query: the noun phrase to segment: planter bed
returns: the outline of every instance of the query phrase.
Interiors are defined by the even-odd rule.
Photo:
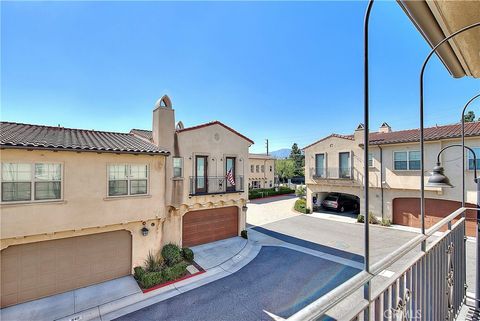
[[[175,283],[179,282],[186,279],[205,273],[206,271],[197,264],[194,261],[190,264],[194,266],[198,269],[198,272],[191,274],[187,271],[187,275],[185,275],[177,279],[158,284],[148,288],[142,288],[141,284],[137,282],[139,285],[143,293],[147,293],[152,291],[169,285]]]

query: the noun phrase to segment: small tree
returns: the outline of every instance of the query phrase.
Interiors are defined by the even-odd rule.
[[[467,114],[464,115],[464,121],[467,122],[474,122],[476,117],[474,112],[472,111],[468,111]]]
[[[276,174],[283,183],[287,179],[292,178],[295,174],[295,164],[293,160],[289,159],[280,159],[275,161],[275,168]]]
[[[304,176],[304,164],[305,158],[302,152],[299,148],[296,142],[292,145],[291,152],[289,158],[293,160],[295,165],[295,169],[294,174],[296,176]]]

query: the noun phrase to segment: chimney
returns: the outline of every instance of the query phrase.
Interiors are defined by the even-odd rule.
[[[354,135],[354,139],[357,143],[358,145],[363,144],[365,128],[363,123],[360,123],[355,130]]]
[[[381,133],[388,133],[392,132],[392,130],[389,124],[385,122],[380,126],[379,131]]]
[[[175,117],[174,112],[170,98],[166,95],[165,95],[157,101],[154,108],[153,113],[153,121],[152,132],[153,140],[154,144],[160,147],[164,148],[168,151],[173,153],[174,144],[175,126]]]

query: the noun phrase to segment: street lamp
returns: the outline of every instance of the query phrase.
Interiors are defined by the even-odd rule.
[[[463,151],[467,149],[472,153],[473,157],[474,177],[474,181],[476,185],[476,200],[477,208],[480,208],[480,181],[477,175],[477,158],[473,149],[464,145],[464,140],[461,144],[455,144],[447,146],[440,150],[437,156],[437,164],[433,169],[432,173],[427,182],[426,186],[433,187],[439,187],[443,188],[448,187],[453,187],[448,177],[444,173],[443,167],[441,167],[440,158],[441,153],[447,149],[453,147],[462,147]],[[480,217],[478,209],[477,212],[477,230],[476,237],[477,241],[476,254],[476,275],[475,298],[475,305],[478,309],[480,303],[479,299],[480,297],[480,238],[479,240],[480,232]],[[465,173],[461,173],[463,174],[462,182],[463,193],[465,188]],[[463,199],[462,205],[465,207],[465,197]],[[465,158],[461,160],[465,163]],[[463,131],[462,135],[464,135]]]

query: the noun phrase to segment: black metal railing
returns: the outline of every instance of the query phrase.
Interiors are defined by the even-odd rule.
[[[189,183],[189,195],[197,195],[220,194],[227,193],[244,192],[244,176],[235,176],[234,180],[234,184],[232,184],[228,181],[226,176],[209,176],[205,177],[197,176],[191,176]]]
[[[335,167],[329,167],[327,168],[310,168],[310,174],[311,178],[316,179],[352,179],[353,176],[351,167],[343,167],[339,168]]]

